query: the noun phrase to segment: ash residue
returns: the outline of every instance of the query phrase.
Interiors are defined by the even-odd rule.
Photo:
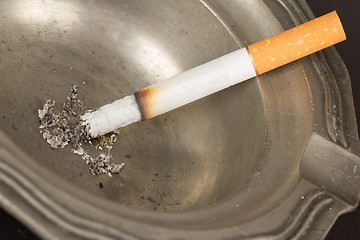
[[[62,106],[62,110],[57,115],[54,112],[55,101],[49,100],[45,103],[43,109],[39,109],[38,112],[41,124],[40,127],[43,138],[49,143],[52,148],[63,148],[68,145],[70,146],[72,152],[81,156],[89,167],[90,173],[96,175],[103,173],[107,173],[110,177],[114,173],[119,173],[125,164],[115,164],[111,162],[112,158],[110,151],[117,139],[116,134],[108,134],[95,139],[91,139],[88,130],[89,130],[87,125],[83,125],[80,117],[84,112],[83,103],[77,98],[78,94],[76,85],[74,85],[71,90],[71,97],[67,97],[66,101]],[[90,156],[88,147],[100,150],[102,151],[95,157]],[[86,145],[88,146],[87,150],[83,147]]]

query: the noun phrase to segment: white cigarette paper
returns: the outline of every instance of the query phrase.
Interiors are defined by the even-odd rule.
[[[83,124],[88,124],[90,128],[89,132],[92,137],[96,137],[108,133],[117,129],[139,121],[149,119],[182,106],[231,86],[240,82],[256,76],[256,73],[246,49],[243,48],[233,52],[182,73],[174,77],[153,85],[124,98],[103,106],[94,112],[88,113],[82,116]]]

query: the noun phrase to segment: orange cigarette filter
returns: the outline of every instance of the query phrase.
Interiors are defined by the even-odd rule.
[[[281,66],[328,47],[337,43],[345,40],[346,36],[340,20],[336,12],[334,11],[330,13],[303,24],[291,29],[269,38],[251,45],[247,47],[248,52],[252,60],[257,75],[264,73]]]

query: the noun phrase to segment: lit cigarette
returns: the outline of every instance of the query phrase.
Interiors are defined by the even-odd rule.
[[[233,52],[182,73],[174,77],[140,90],[131,95],[104,106],[95,111],[82,116],[84,123],[90,127],[89,132],[92,137],[96,137],[108,133],[117,129],[139,121],[150,119],[167,112],[251,78],[269,71],[345,40],[346,38],[342,25],[335,11],[308,22],[269,38]]]

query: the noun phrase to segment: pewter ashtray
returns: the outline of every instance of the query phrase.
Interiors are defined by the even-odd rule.
[[[335,49],[331,48],[153,119],[121,129],[113,149],[114,162],[126,164],[120,174],[110,177],[106,175],[92,176],[81,158],[66,149],[54,150],[42,139],[37,112],[49,98],[62,103],[73,83],[79,86],[79,96],[88,108],[95,108],[130,94],[137,90],[235,50],[261,40],[313,18],[311,11],[303,0],[173,1],[108,1],[56,0],[36,1],[3,1],[0,6],[2,42],[0,46],[0,106],[2,110],[0,142],[0,201],[2,206],[41,237],[45,239],[298,239],[322,239],[338,216],[355,208],[360,198],[360,149],[348,73]]]

